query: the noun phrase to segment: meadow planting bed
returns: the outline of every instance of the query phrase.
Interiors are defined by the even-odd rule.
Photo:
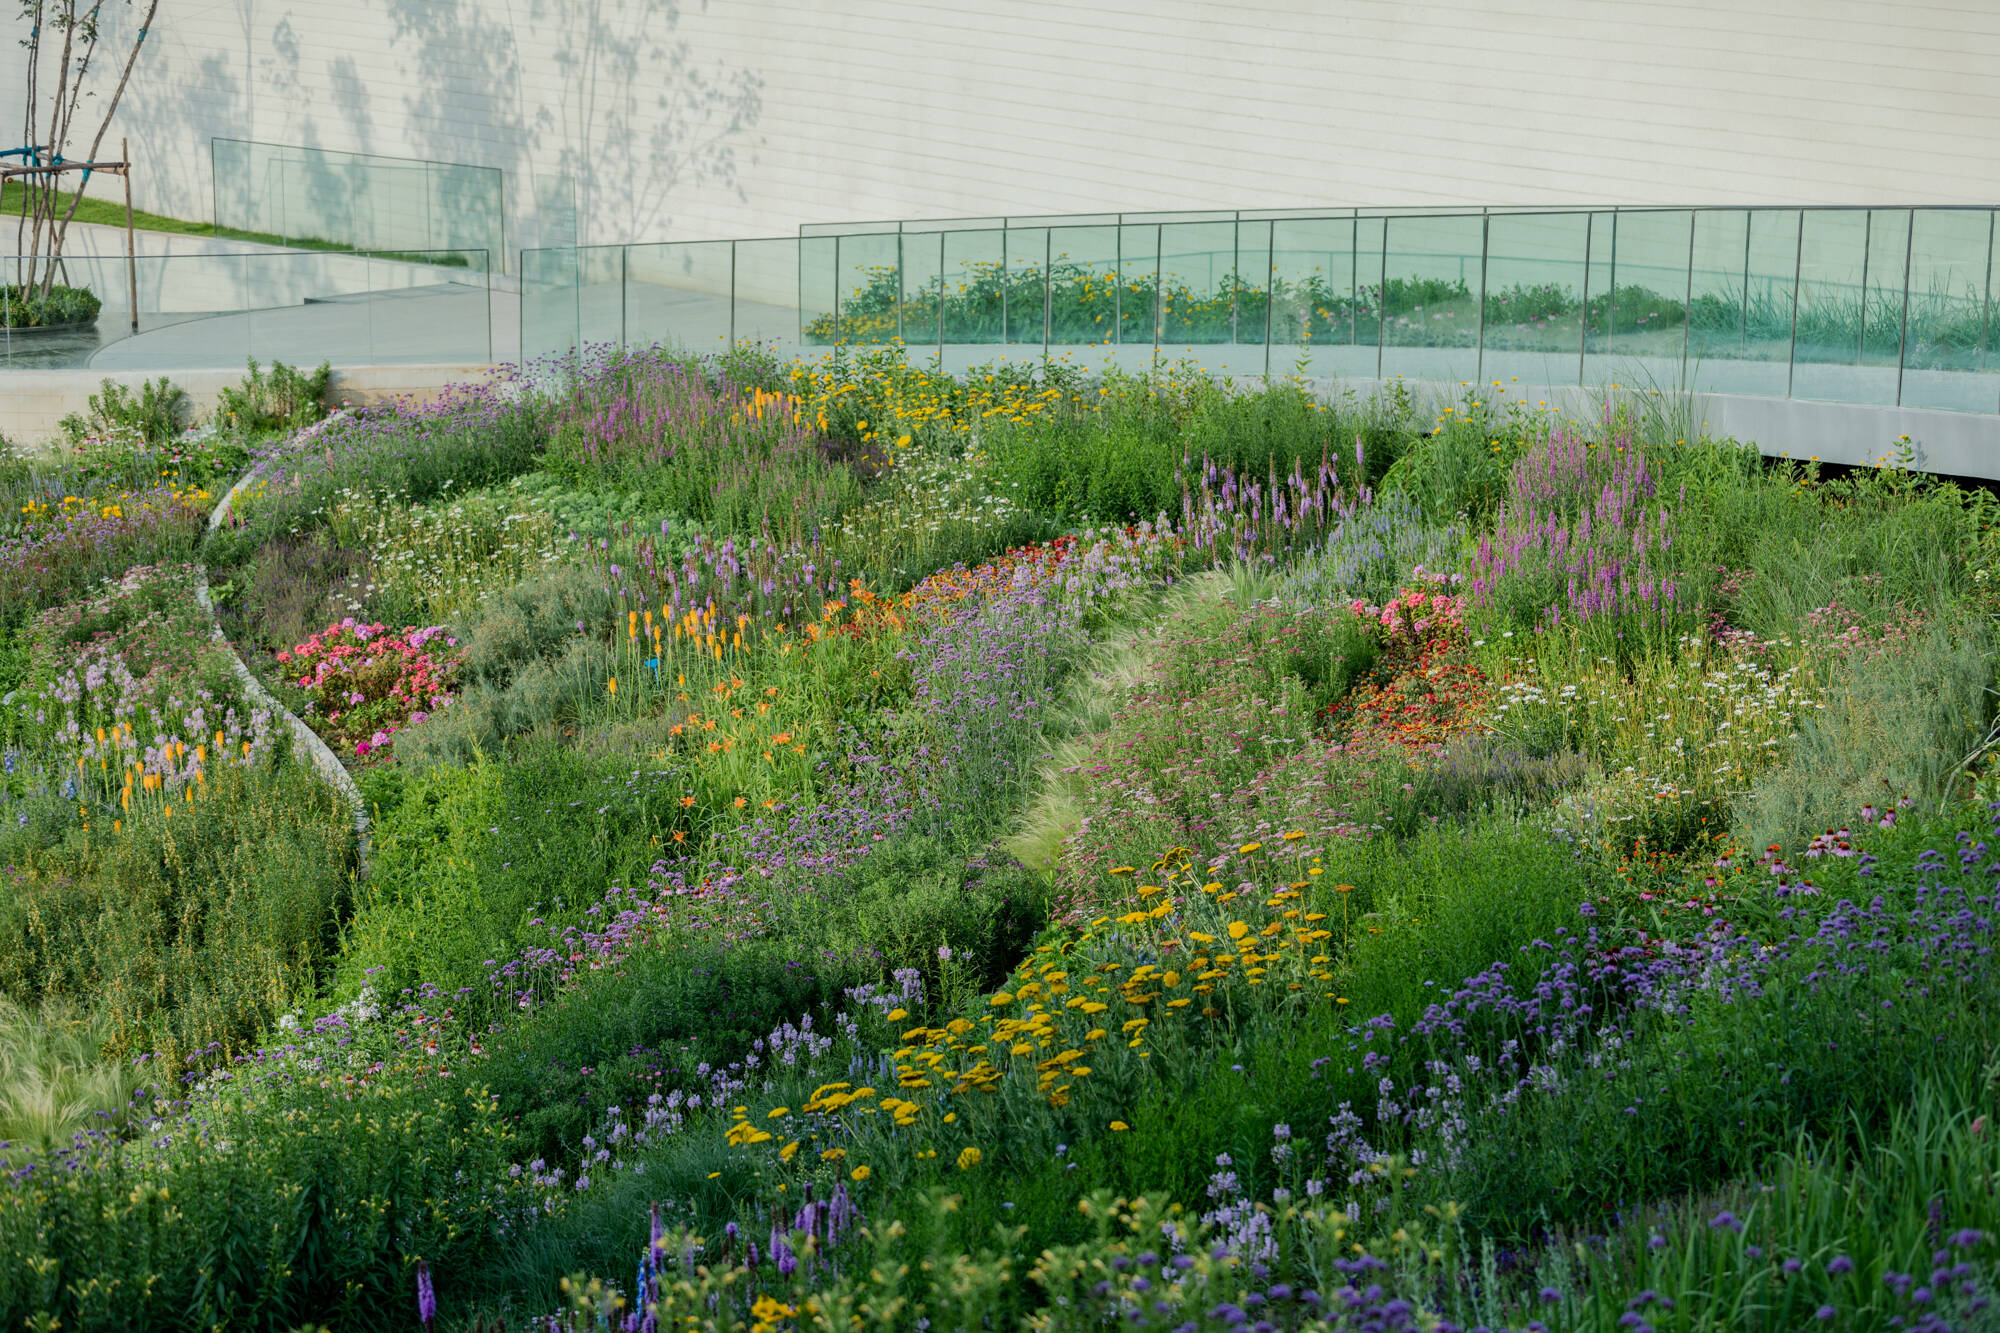
[[[625,348],[502,373],[436,402],[325,421],[315,397],[252,383],[201,429],[109,401],[60,456],[0,464],[0,1324],[37,1328],[1524,1330],[1989,1329],[2000,1232],[2000,990],[1995,989],[2000,773],[1989,775],[2000,543],[1991,496],[1894,467],[1836,477],[1703,436],[1657,396],[1566,421],[1494,383],[1448,398],[1315,399],[1295,382],[1226,386],[1188,366],[1097,380],[1052,363],[942,376],[885,353],[789,364],[747,345],[715,359]],[[234,671],[232,652],[339,757],[370,808],[368,856],[341,795]],[[205,577],[227,645],[194,596]]]

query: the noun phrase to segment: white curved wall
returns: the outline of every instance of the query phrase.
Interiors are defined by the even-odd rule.
[[[132,137],[141,206],[198,219],[211,215],[208,138],[220,136],[497,166],[507,171],[509,247],[553,241],[540,205],[576,178],[584,243],[784,234],[810,221],[1182,208],[1453,204],[1993,202],[2000,193],[2000,4],[1979,0],[1318,0],[838,0],[165,0],[116,129]],[[0,22],[0,108],[19,107],[18,22]]]

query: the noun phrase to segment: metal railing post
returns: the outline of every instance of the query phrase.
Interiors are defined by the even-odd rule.
[[[1688,367],[1691,344],[1692,318],[1692,290],[1695,256],[1696,238],[1699,210],[1691,209],[1688,266],[1684,297],[1683,316],[1683,356],[1679,384],[1675,387],[1682,389],[1689,388]]]
[[[1350,346],[1358,346],[1358,225],[1359,211],[1357,207],[1353,212],[1351,222],[1349,312],[1350,332]]]
[[[2000,221],[2000,211],[1989,213],[1989,239],[1986,265],[1980,355],[1980,369],[1983,374],[1987,367],[1991,328],[1993,262],[1995,241],[1996,223]],[[1996,410],[2000,410],[2000,403],[1996,403]]]
[[[1376,379],[1382,379],[1384,368],[1384,349],[1386,341],[1386,293],[1389,217],[1385,215],[1381,220],[1381,270],[1376,302],[1377,318],[1377,360]]]
[[[1611,233],[1608,262],[1609,266],[1609,277],[1607,289],[1607,336],[1615,341],[1617,333],[1616,324],[1617,294],[1616,269],[1618,238],[1618,213],[1615,207],[1611,214]]]
[[[1274,322],[1276,261],[1275,256],[1275,218],[1267,221],[1267,255],[1265,295],[1264,348],[1264,378],[1268,384],[1270,377]]]
[[[1239,326],[1240,262],[1240,209],[1232,219],[1232,267],[1230,271],[1231,291],[1231,346],[1237,345],[1240,340]]]
[[[1051,336],[1053,289],[1052,260],[1053,228],[1045,228],[1045,254],[1043,270],[1044,288],[1043,315],[1043,356],[1046,373]]]
[[[1490,214],[1483,212],[1481,217],[1482,229],[1478,317],[1475,365],[1475,383],[1484,385],[1484,340],[1486,309],[1486,291],[1488,276],[1488,259],[1490,248]]]
[[[1872,247],[1872,209],[1864,210],[1864,236],[1863,259],[1860,282],[1860,317],[1856,367],[1865,366],[1866,327],[1868,316],[1868,279]]]
[[[1587,212],[1582,289],[1582,302],[1580,314],[1578,386],[1585,384],[1585,370],[1587,347],[1589,283],[1594,219],[1594,213]]]
[[[1748,312],[1751,253],[1751,235],[1754,222],[1755,210],[1745,209],[1745,236],[1743,274],[1740,298],[1740,312],[1741,324],[1739,344],[1739,355],[1747,355],[1747,316]]]
[[[1153,354],[1156,361],[1164,338],[1165,301],[1163,262],[1163,243],[1164,225],[1156,224],[1155,306],[1153,325]]]
[[[1909,211],[1906,239],[1905,266],[1903,278],[1903,297],[1899,328],[1899,344],[1896,401],[1898,407],[1902,406],[1904,379],[1908,356],[1908,320],[1913,257],[1914,223],[1917,210],[1913,207]]]
[[[1001,312],[1001,321],[999,333],[999,341],[1002,346],[1008,345],[1010,337],[1009,304],[1009,289],[1011,278],[1009,263],[1007,219],[1003,218],[1001,243],[1000,278]]]
[[[1797,220],[1794,286],[1792,298],[1788,355],[1787,399],[1792,398],[1795,388],[1798,314],[1802,281],[1802,264],[1805,209],[1800,209]]]

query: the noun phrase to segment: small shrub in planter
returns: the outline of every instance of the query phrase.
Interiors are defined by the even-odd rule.
[[[52,287],[44,297],[17,285],[0,285],[0,328],[47,328],[86,325],[94,323],[101,308],[101,301],[87,289],[58,286]]]

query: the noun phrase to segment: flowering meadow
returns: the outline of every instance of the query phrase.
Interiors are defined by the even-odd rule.
[[[2000,1243],[2000,771],[1992,767],[2000,530],[1989,494],[1893,467],[1839,474],[1684,430],[1644,400],[1563,418],[1504,384],[1327,397],[1294,380],[1229,385],[1190,365],[1088,378],[1057,360],[942,374],[889,351],[788,364],[751,344],[705,360],[666,349],[593,349],[408,403],[233,438],[234,453],[141,442],[0,469],[0,1180],[0,1321],[32,1328],[594,1330],[1969,1330],[1993,1328]],[[289,729],[288,711],[330,748],[367,805],[366,840]]]

